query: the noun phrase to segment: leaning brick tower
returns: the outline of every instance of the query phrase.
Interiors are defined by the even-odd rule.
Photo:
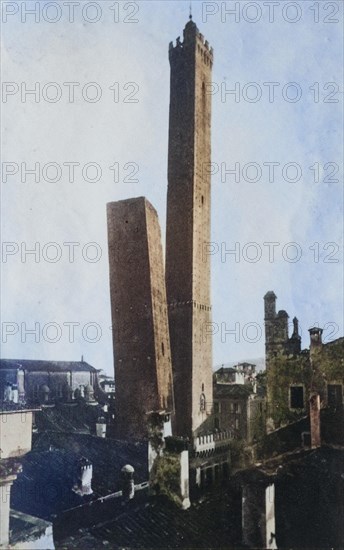
[[[192,437],[203,430],[212,408],[212,343],[206,325],[211,322],[210,287],[210,257],[205,253],[206,244],[210,242],[210,217],[211,197],[209,165],[211,158],[211,95],[207,93],[207,84],[211,82],[213,52],[191,18],[183,32],[183,42],[178,37],[176,45],[170,42],[169,57],[171,70],[170,87],[167,217],[166,252],[166,280],[176,415],[175,422],[175,434]]]
[[[116,392],[115,408],[116,412],[116,437],[123,439],[147,439],[149,432],[150,417],[156,415],[168,422],[173,409],[173,398],[172,375],[166,296],[160,228],[157,213],[148,200],[143,197],[139,197],[110,203],[107,206],[110,283]]]

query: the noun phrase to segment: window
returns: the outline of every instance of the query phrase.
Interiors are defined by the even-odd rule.
[[[219,418],[215,417],[214,420],[214,429],[215,429],[219,430],[220,428],[219,422]]]
[[[164,345],[163,341],[161,345],[162,351],[162,352],[163,357],[165,354]]]
[[[37,384],[35,384],[32,388],[32,399],[35,401],[39,399],[40,386]]]
[[[206,401],[204,393],[202,393],[200,399],[200,409],[201,411],[205,411],[206,407]]]
[[[303,409],[304,407],[304,390],[303,386],[291,386],[290,389],[290,409]]]
[[[241,408],[239,403],[235,402],[231,402],[230,405],[230,412],[233,413],[239,413],[241,412]]]
[[[220,412],[220,406],[219,402],[214,402],[214,413],[216,414]]]
[[[343,389],[341,384],[328,384],[327,389],[327,393],[328,405],[331,407],[342,405],[343,401]]]

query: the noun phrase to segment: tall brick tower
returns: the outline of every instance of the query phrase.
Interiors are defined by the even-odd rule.
[[[166,254],[166,283],[176,411],[175,434],[190,437],[202,431],[212,407],[212,343],[206,329],[211,320],[210,289],[210,257],[205,253],[206,245],[210,240],[210,182],[209,165],[211,158],[211,96],[205,92],[210,81],[213,62],[213,52],[191,18],[183,32],[183,42],[178,38],[175,46],[170,42],[169,56],[171,70],[170,89],[167,215]]]
[[[165,282],[160,228],[157,213],[151,204],[143,197],[107,203],[110,282],[116,392],[115,408],[116,412],[116,436],[125,439],[147,439],[151,413],[155,413],[166,421],[173,410],[173,393],[171,360]]]

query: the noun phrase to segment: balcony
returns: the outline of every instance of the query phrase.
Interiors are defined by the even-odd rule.
[[[230,441],[234,438],[233,432],[229,430],[227,431],[219,431],[202,435],[199,435],[193,438],[193,450],[197,457],[198,456],[207,455],[213,453],[219,449],[223,449],[229,446]]]

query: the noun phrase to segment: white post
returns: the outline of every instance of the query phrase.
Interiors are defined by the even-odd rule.
[[[180,488],[182,503],[182,507],[184,510],[189,508],[191,504],[189,497],[189,455],[188,450],[181,451],[180,460]]]
[[[275,486],[273,482],[272,484],[267,486],[265,492],[266,521],[266,548],[273,550],[277,549],[276,541],[275,510]]]
[[[17,476],[15,475],[10,475],[0,480],[0,546],[8,547],[9,541],[9,531],[10,509],[10,499],[11,487],[13,483]]]

